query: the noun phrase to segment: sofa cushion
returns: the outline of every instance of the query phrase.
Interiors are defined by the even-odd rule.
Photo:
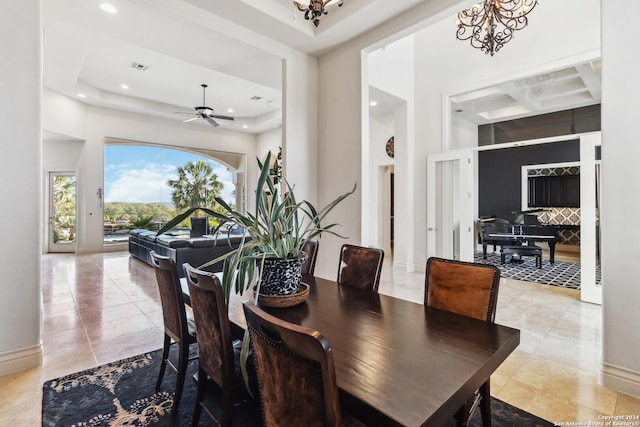
[[[148,242],[155,243],[156,237],[156,233],[151,231],[147,231],[146,233],[144,232],[139,234],[140,241],[141,240]]]
[[[189,247],[189,243],[187,239],[181,239],[169,236],[161,235],[156,238],[156,243],[159,245],[172,248],[180,248]]]
[[[216,245],[216,239],[210,238],[190,238],[189,240],[188,238],[189,245],[190,247],[195,248],[211,247],[215,245]]]
[[[232,246],[239,245],[243,238],[242,234],[241,236],[233,235],[233,236],[221,233],[216,238],[217,241],[215,245],[218,246]],[[245,241],[251,240],[249,236],[245,237]]]

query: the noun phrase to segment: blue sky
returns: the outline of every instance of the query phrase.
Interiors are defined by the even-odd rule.
[[[224,165],[198,155],[181,151],[151,146],[107,145],[105,149],[105,202],[149,203],[158,202],[171,203],[171,189],[167,184],[167,180],[177,178],[177,167],[185,164],[190,161],[206,160],[210,163],[219,181],[223,183],[224,187],[222,194],[224,200],[229,201],[233,199],[232,192],[235,188],[232,182],[232,175]]]

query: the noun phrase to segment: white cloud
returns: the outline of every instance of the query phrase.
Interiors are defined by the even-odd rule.
[[[235,190],[235,186],[233,182],[233,174],[223,167],[215,168],[214,171],[218,178],[218,181],[222,183],[224,187],[221,193],[221,198],[227,202],[231,201],[234,202],[236,197],[232,194]]]
[[[166,181],[177,177],[175,166],[166,164],[148,164],[142,168],[136,169],[118,168],[117,178],[110,183],[105,198],[105,202],[146,203],[152,203],[156,202],[171,203],[171,190]]]
[[[122,164],[111,166],[111,172],[116,178],[106,184],[105,202],[144,203],[171,203],[171,189],[167,184],[168,179],[177,179],[176,166],[169,164],[159,164],[155,163],[137,164],[135,169],[131,164]],[[233,193],[235,189],[232,173],[223,167],[214,168],[214,173],[218,176],[218,180],[224,184],[221,196],[225,201],[235,200]]]

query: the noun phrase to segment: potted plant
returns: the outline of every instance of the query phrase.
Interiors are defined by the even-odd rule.
[[[291,294],[297,292],[301,277],[300,270],[305,258],[304,246],[307,241],[319,237],[323,232],[342,237],[333,230],[339,225],[335,223],[324,225],[323,221],[333,208],[356,190],[355,183],[352,190],[339,196],[319,211],[308,201],[297,201],[292,187],[287,182],[286,191],[280,192],[280,185],[276,184],[278,176],[271,175],[275,169],[271,166],[271,152],[269,152],[263,164],[258,158],[260,173],[255,192],[255,206],[253,212],[240,212],[233,209],[222,199],[216,200],[227,211],[223,218],[246,230],[245,237],[238,248],[211,262],[224,260],[223,277],[223,286],[228,297],[232,287],[238,294],[246,291],[252,283],[258,270],[257,293],[270,294]],[[279,181],[284,187],[284,181]]]
[[[244,236],[238,248],[204,264],[201,268],[224,260],[222,283],[227,303],[232,289],[239,295],[248,290],[259,272],[256,288],[256,294],[289,294],[297,292],[301,277],[300,269],[304,261],[305,253],[302,249],[307,241],[319,237],[323,232],[344,238],[333,230],[339,225],[335,223],[324,225],[323,222],[334,207],[356,190],[356,184],[350,191],[339,196],[319,211],[308,200],[296,201],[293,187],[286,183],[286,191],[280,191],[281,186],[285,186],[284,180],[280,179],[279,168],[271,166],[272,153],[268,152],[264,163],[257,159],[260,173],[255,192],[255,206],[252,212],[242,212],[235,210],[220,197],[215,200],[225,209],[223,214],[205,208],[193,207],[172,219],[160,230],[158,235],[171,228],[199,209],[220,220],[220,226],[211,233],[219,236],[225,233],[219,227],[231,225],[245,230]]]

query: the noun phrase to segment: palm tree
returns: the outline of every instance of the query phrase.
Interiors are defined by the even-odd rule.
[[[198,161],[190,161],[184,165],[177,167],[178,177],[175,181],[171,179],[167,181],[168,185],[173,188],[171,195],[173,203],[176,209],[181,210],[188,209],[194,207],[205,207],[212,208],[215,204],[215,198],[219,196],[223,188],[223,184],[218,181],[218,177],[213,171],[212,167],[204,160]],[[197,210],[195,216],[200,215]]]
[[[54,241],[58,238],[57,236],[62,236],[64,230],[69,233],[65,240],[71,241],[75,241],[76,209],[76,178],[73,176],[57,176],[54,178],[53,203],[54,235]]]

